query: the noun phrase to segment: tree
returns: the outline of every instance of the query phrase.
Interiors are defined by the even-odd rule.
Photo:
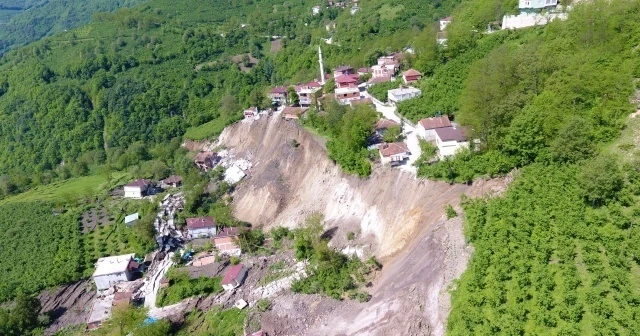
[[[624,185],[624,176],[618,165],[616,158],[609,155],[601,155],[596,158],[588,162],[582,169],[579,176],[585,199],[593,205],[600,205],[610,200],[615,199],[617,195],[622,189]]]
[[[551,151],[554,159],[560,162],[575,162],[587,158],[594,152],[593,141],[591,133],[592,126],[584,119],[579,117],[572,117],[559,132],[557,136],[551,144]]]
[[[294,87],[289,87],[288,90],[289,103],[294,106],[300,105],[299,104],[299,97],[297,93],[296,92]]]
[[[383,141],[386,142],[394,142],[399,141],[400,138],[402,134],[402,130],[400,125],[394,125],[385,130],[384,134],[383,135]]]

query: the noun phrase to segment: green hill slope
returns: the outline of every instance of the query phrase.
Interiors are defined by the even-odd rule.
[[[16,47],[24,45],[49,35],[83,25],[89,22],[93,13],[100,12],[109,12],[121,7],[130,7],[143,2],[144,0],[44,0],[21,1],[3,0],[0,4],[0,55]]]

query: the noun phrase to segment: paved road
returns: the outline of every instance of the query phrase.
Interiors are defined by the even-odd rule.
[[[416,128],[407,123],[403,123],[403,129],[406,142],[411,154],[406,163],[399,168],[401,169],[416,174],[418,169],[413,164],[421,156],[421,150],[416,130]],[[382,113],[385,118],[401,123],[402,123],[402,119],[396,114],[396,106],[388,106],[380,104],[375,101],[373,102],[378,112]]]

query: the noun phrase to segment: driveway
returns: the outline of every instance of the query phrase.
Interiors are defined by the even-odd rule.
[[[400,169],[415,174],[417,173],[417,168],[413,164],[421,156],[421,150],[416,130],[412,125],[403,122],[401,118],[396,113],[396,107],[384,105],[379,103],[375,100],[373,100],[375,107],[378,112],[382,113],[385,118],[396,121],[397,122],[403,124],[403,131],[405,138],[405,142],[407,145],[411,154],[405,164],[399,166]],[[367,92],[367,96],[369,96]]]

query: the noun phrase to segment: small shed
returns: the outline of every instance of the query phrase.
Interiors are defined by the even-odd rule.
[[[225,290],[232,290],[240,286],[241,286],[247,275],[247,269],[242,264],[238,264],[228,268],[222,281],[222,285]]]
[[[133,214],[127,215],[124,220],[125,225],[129,227],[131,226],[140,219],[139,213],[135,213]]]
[[[182,184],[182,177],[177,175],[172,175],[165,179],[160,181],[161,187],[166,188],[172,187],[176,188],[181,186]]]

